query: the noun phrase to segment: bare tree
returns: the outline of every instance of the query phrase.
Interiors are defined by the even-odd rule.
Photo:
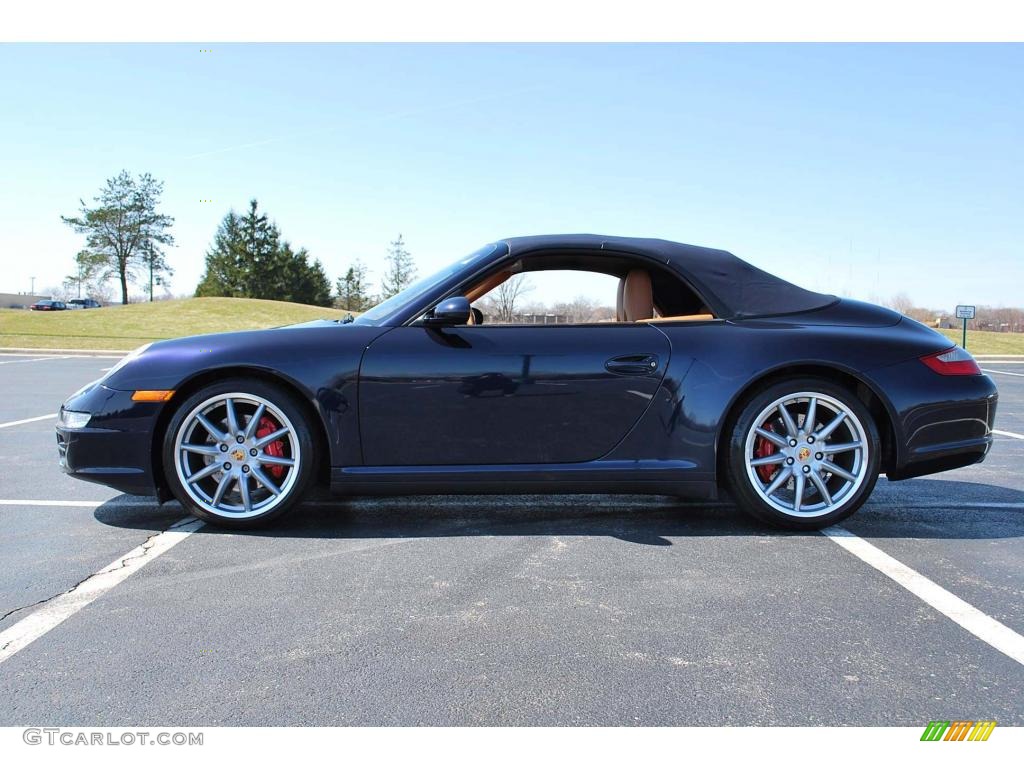
[[[886,302],[886,306],[904,315],[908,315],[914,308],[914,304],[908,295],[904,292],[900,292],[895,295]]]
[[[573,323],[584,323],[595,322],[602,319],[610,319],[615,317],[614,309],[609,307],[602,307],[598,301],[584,295],[578,295],[570,301],[556,304],[553,308],[554,313],[567,316],[566,322]]]
[[[516,312],[517,304],[532,288],[526,275],[518,273],[501,284],[488,295],[486,304],[489,314],[493,314],[497,321],[507,323],[512,321]]]
[[[73,298],[73,293],[69,288],[69,287],[66,283],[59,286],[53,286],[42,289],[38,295],[47,296],[53,300],[62,301],[67,301],[68,299]]]

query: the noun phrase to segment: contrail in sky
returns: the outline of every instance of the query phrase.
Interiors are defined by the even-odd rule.
[[[230,152],[262,146],[281,141],[331,133],[355,125],[365,125],[420,116],[426,114],[505,98],[523,93],[546,89],[548,85],[534,85],[498,93],[436,105],[417,110],[411,110],[374,117],[362,120],[355,120],[344,125],[301,132],[226,147],[183,156],[184,160],[198,159]]]

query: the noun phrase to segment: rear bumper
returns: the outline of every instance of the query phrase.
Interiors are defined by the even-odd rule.
[[[915,360],[901,364],[870,372],[873,380],[890,396],[895,433],[894,460],[886,473],[890,480],[899,480],[944,471],[977,463],[984,459],[993,442],[992,433],[998,397],[995,383],[987,375],[941,376]]]
[[[912,462],[905,464],[887,472],[887,477],[891,480],[901,480],[941,472],[974,464],[983,461],[992,443],[992,436],[943,444],[920,451]]]
[[[91,384],[73,395],[63,404],[62,409],[89,413],[93,416],[85,428],[73,429],[57,426],[56,433],[59,461],[62,470],[72,477],[109,486],[123,492],[139,495],[152,495],[156,493],[151,460],[152,428],[159,410],[159,404],[132,402],[131,393],[111,389],[99,384]]]

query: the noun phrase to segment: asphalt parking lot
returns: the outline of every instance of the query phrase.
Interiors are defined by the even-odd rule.
[[[640,725],[923,725],[934,719],[996,720],[1002,725],[1024,725],[1024,666],[823,534],[787,534],[753,524],[727,504],[693,504],[666,497],[424,497],[317,501],[267,531],[234,534],[200,526],[14,654],[0,660],[0,725]],[[52,417],[64,396],[101,375],[114,359],[0,355],[0,631],[9,630],[182,519],[182,509],[66,479],[58,469]],[[926,478],[879,485],[868,504],[844,528],[1006,627],[1011,638],[1024,632],[1024,360],[984,364],[1000,387],[996,444],[984,464]]]

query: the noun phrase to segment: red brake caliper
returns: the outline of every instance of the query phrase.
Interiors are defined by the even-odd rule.
[[[764,458],[773,455],[777,450],[775,445],[762,436],[758,436],[754,448],[754,454],[755,458]],[[768,464],[756,467],[756,471],[763,482],[768,483],[779,465],[777,464]],[[763,430],[775,432],[770,422],[765,422],[762,426]]]
[[[255,436],[261,438],[273,433],[280,428],[273,420],[266,416],[261,416]],[[275,440],[262,448],[266,454],[276,457],[284,457],[284,448],[282,440]],[[284,473],[285,467],[277,464],[263,464],[262,467],[270,473],[275,479],[279,479]]]

